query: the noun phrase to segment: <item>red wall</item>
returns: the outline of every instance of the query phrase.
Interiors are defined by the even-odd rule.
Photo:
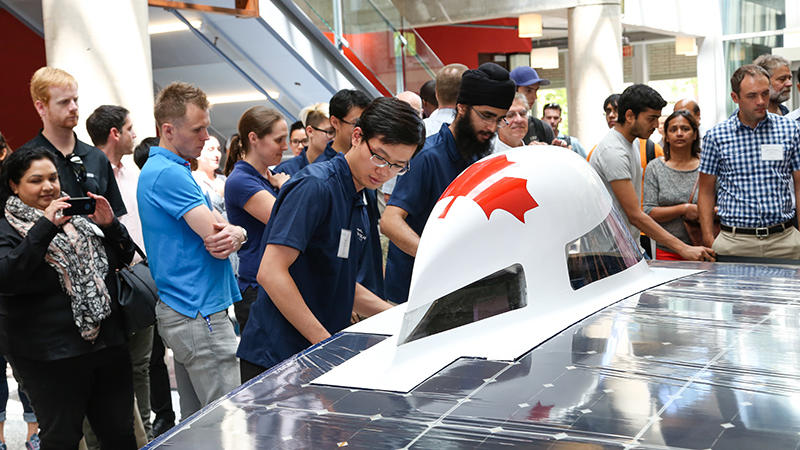
[[[41,121],[32,104],[29,88],[29,81],[35,71],[46,64],[44,40],[4,9],[0,9],[0,30],[3,30],[3,43],[0,47],[0,58],[3,68],[0,74],[0,97],[4,106],[0,109],[0,130],[6,138],[12,149],[17,149],[35,136],[41,127]]]
[[[417,32],[439,57],[443,64],[460,63],[467,65],[471,70],[478,67],[478,53],[530,53],[532,47],[530,38],[519,38],[517,29],[502,29],[444,26],[416,28]],[[517,18],[508,18],[474,22],[476,24],[517,26]]]

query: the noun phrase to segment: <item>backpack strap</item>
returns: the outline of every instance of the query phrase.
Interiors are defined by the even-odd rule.
[[[648,163],[654,159],[656,155],[655,152],[655,143],[649,139],[647,139],[646,142],[646,155],[647,161]]]
[[[545,131],[543,127],[542,121],[535,118],[533,118],[534,128],[535,126],[535,132],[540,143],[541,142],[546,142],[544,143],[551,144],[547,142],[545,140],[546,137],[545,132]]]

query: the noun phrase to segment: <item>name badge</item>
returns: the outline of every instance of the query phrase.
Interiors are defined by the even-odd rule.
[[[339,245],[337,255],[337,257],[345,259],[349,258],[350,245],[352,232],[348,229],[342,229],[341,232]]]
[[[779,144],[762,144],[761,147],[761,157],[762,161],[780,161],[784,159],[783,145]]]

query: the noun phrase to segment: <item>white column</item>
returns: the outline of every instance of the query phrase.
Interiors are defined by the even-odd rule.
[[[635,84],[647,84],[649,81],[649,66],[647,50],[647,43],[637,43],[633,45],[633,56],[632,60],[633,82]]]
[[[726,73],[722,35],[721,13],[718,2],[700,2],[698,6],[697,14],[707,18],[705,36],[697,39],[698,48],[697,65],[698,93],[698,101],[701,111],[701,127],[706,130],[723,121],[727,118],[726,101],[730,94],[731,90],[729,77]]]
[[[589,148],[595,145],[608,131],[606,122],[602,116],[603,101],[609,94],[622,92],[623,76],[621,38],[622,34],[620,1],[616,0],[603,3],[598,0],[597,4],[588,4],[568,9],[569,72],[568,87],[570,93],[568,104],[570,115],[570,132],[577,137]]]
[[[112,104],[125,107],[130,111],[138,141],[149,136],[155,136],[156,129],[153,114],[154,98],[152,76],[150,38],[148,32],[148,11],[147,0],[42,0],[43,17],[47,64],[67,71],[78,81],[80,123],[75,130],[81,140],[91,143],[85,128],[85,121],[95,108],[104,104]]]

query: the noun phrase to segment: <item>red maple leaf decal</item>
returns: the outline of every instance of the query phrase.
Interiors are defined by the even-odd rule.
[[[538,400],[536,405],[535,405],[529,410],[527,419],[533,421],[542,421],[550,417],[550,410],[556,405],[551,405],[547,406],[543,405]]]
[[[526,179],[514,177],[500,177],[503,171],[515,163],[507,160],[506,154],[501,156],[473,164],[463,173],[454,180],[441,196],[440,200],[448,197],[452,197],[439,218],[445,218],[456,198],[463,196],[469,198],[474,201],[482,208],[488,219],[493,211],[498,209],[508,211],[521,222],[524,223],[524,213],[538,206],[537,202],[532,198],[526,187]]]

